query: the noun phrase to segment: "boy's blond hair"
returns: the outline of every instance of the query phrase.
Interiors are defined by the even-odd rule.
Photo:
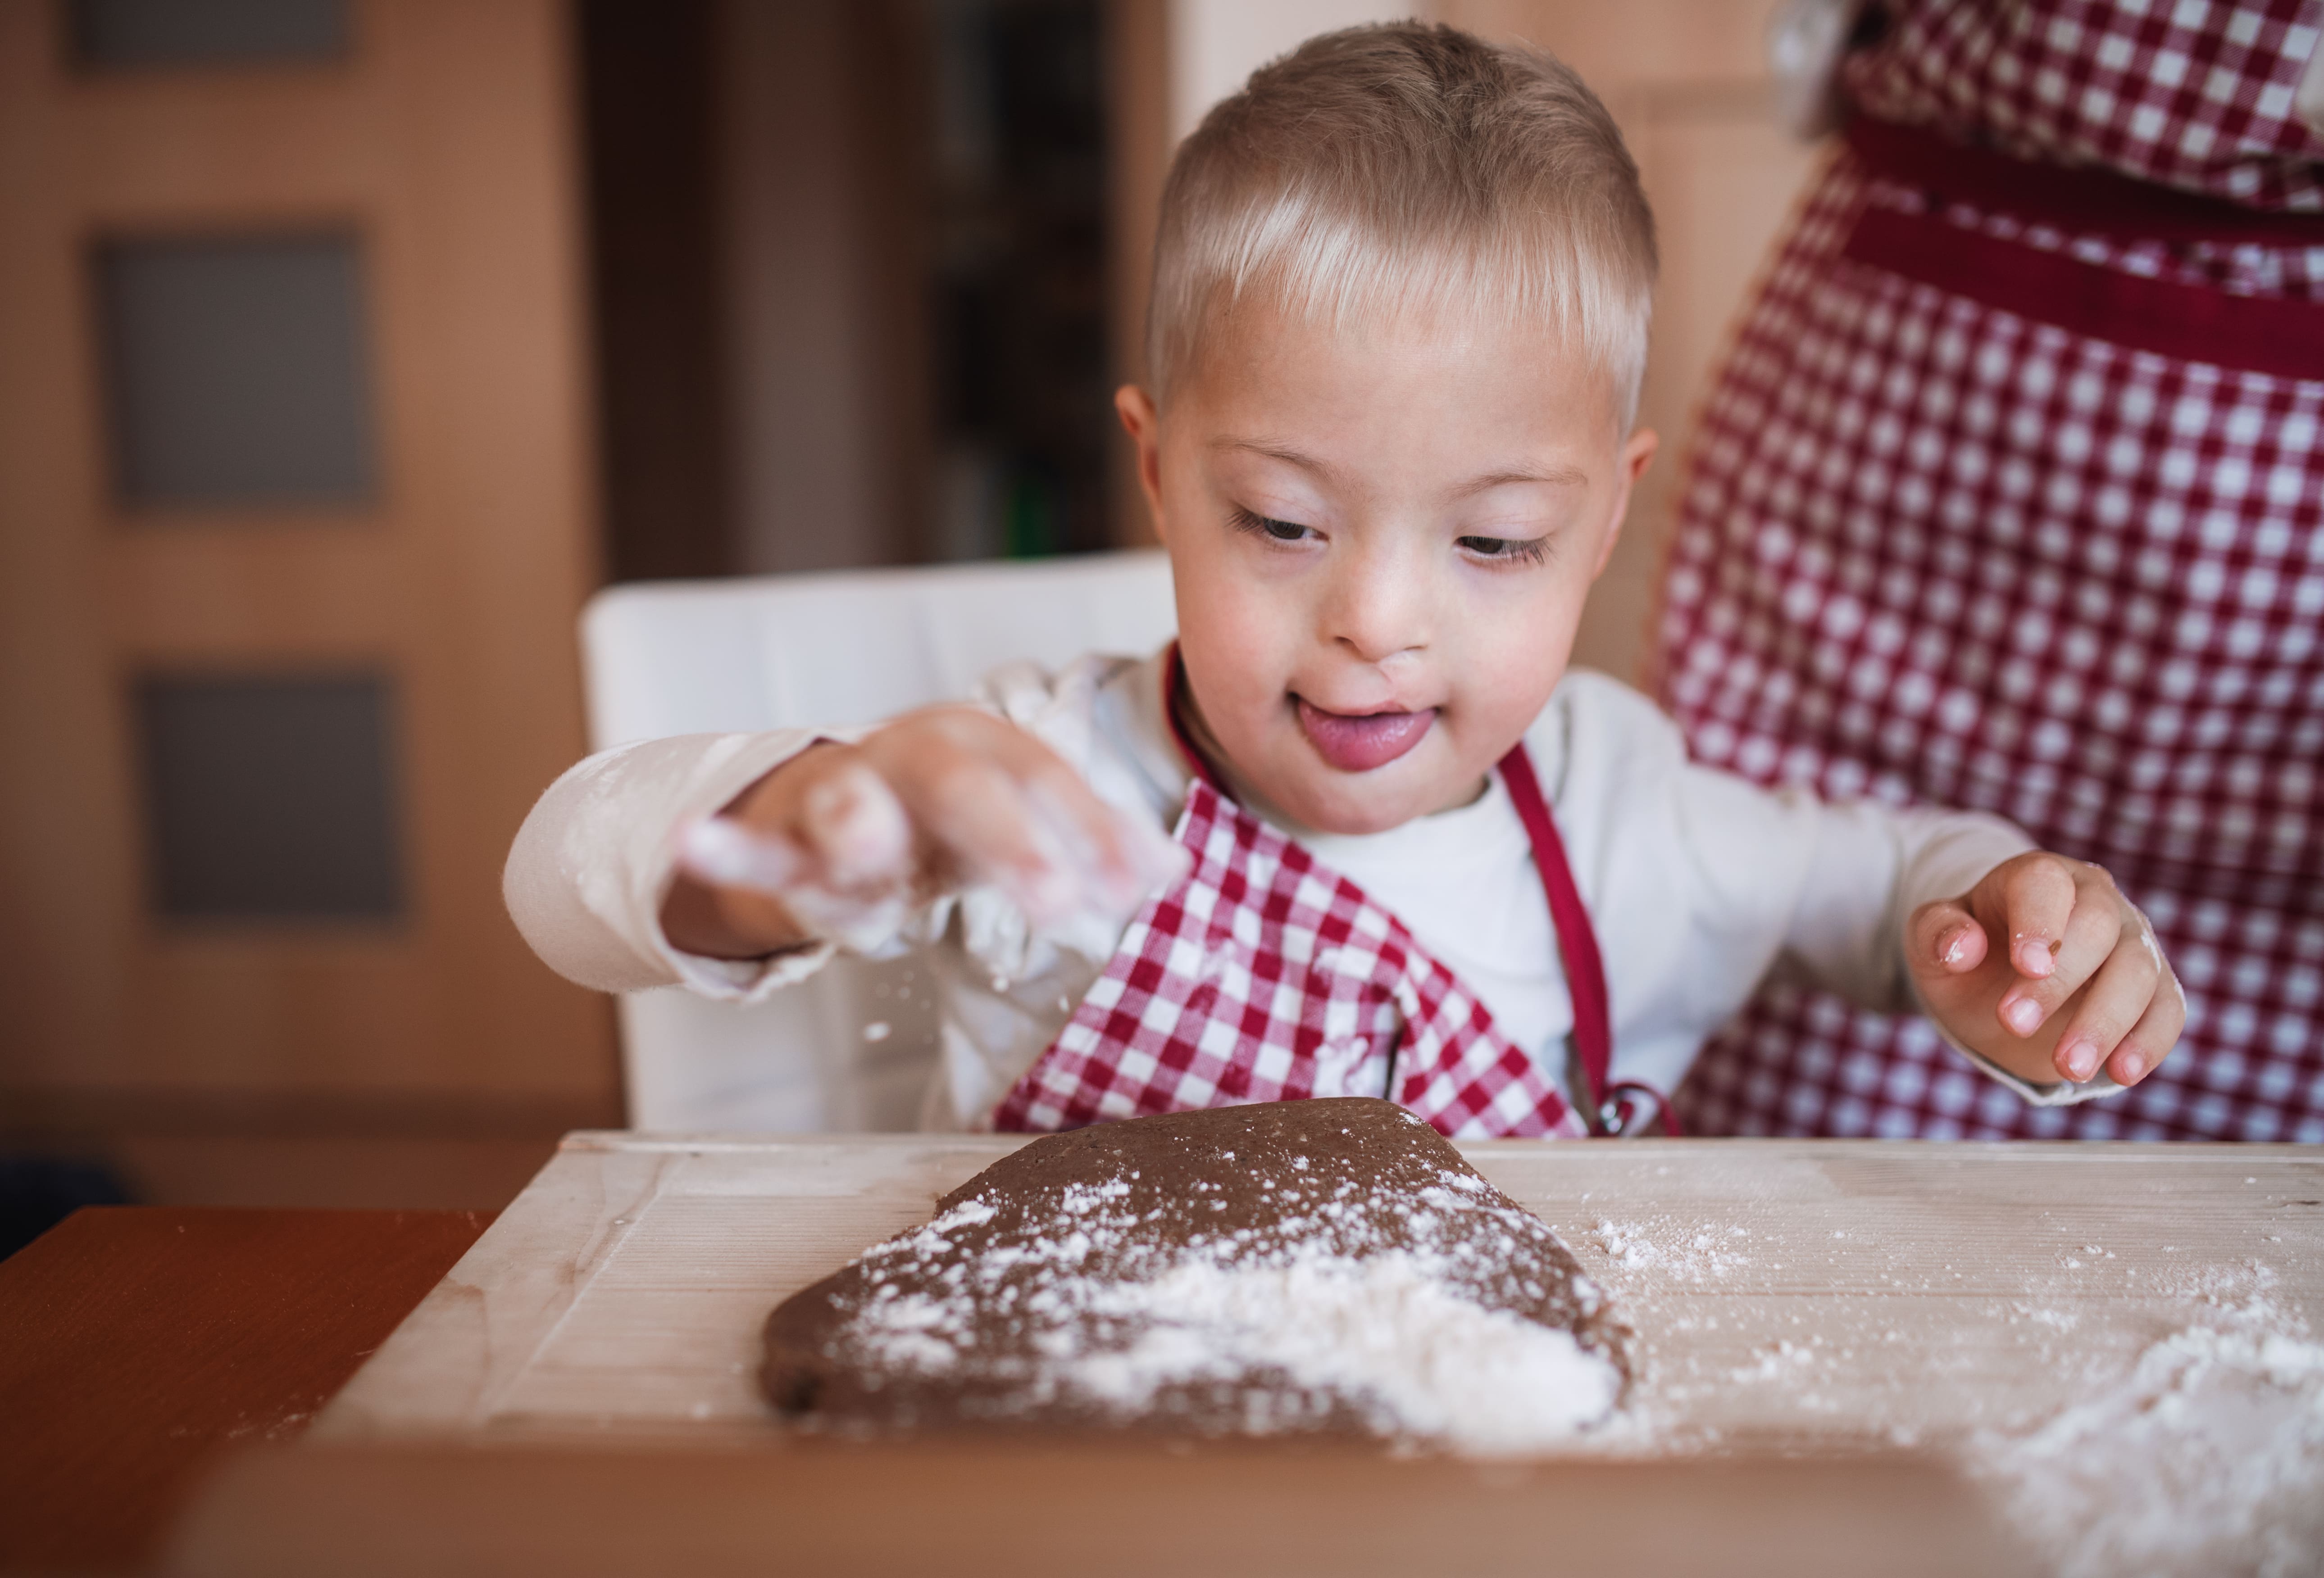
[[[1417,307],[1452,310],[1495,326],[1548,326],[1611,376],[1624,427],[1635,415],[1656,264],[1653,220],[1634,165],[1605,106],[1567,66],[1530,47],[1488,42],[1448,26],[1404,23],[1357,27],[1318,36],[1253,73],[1242,91],[1214,106],[1176,153],[1162,202],[1148,329],[1148,370],[1158,399],[1194,362],[1204,328],[1222,309],[1254,296],[1304,320],[1338,326]]]

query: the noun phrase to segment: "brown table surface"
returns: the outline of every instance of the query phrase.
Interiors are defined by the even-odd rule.
[[[134,1571],[154,1558],[166,1525],[209,1459],[226,1445],[294,1436],[473,1243],[493,1219],[490,1212],[211,1209],[109,1207],[84,1209],[0,1265],[0,1572]]]

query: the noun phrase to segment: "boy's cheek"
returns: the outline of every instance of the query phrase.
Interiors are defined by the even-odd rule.
[[[1180,617],[1181,646],[1201,646],[1214,663],[1284,666],[1301,642],[1311,638],[1315,627],[1315,600],[1324,588],[1302,556],[1273,551],[1219,521],[1204,520],[1192,532],[1183,529],[1170,554]]]
[[[1467,648],[1459,664],[1472,683],[1489,687],[1482,699],[1530,714],[1545,702],[1568,667],[1586,600],[1587,583],[1578,583],[1563,566],[1557,566],[1555,579],[1547,579],[1539,594],[1508,608],[1482,612],[1462,622],[1459,628]]]
[[[1179,639],[1189,665],[1215,677],[1251,682],[1279,661],[1276,655],[1285,631],[1296,617],[1296,610],[1283,591],[1251,579],[1222,574],[1216,563],[1196,563],[1183,573],[1178,601],[1181,616]]]

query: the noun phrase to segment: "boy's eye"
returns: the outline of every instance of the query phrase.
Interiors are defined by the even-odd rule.
[[[1298,524],[1262,516],[1246,509],[1237,508],[1232,515],[1237,528],[1278,542],[1288,543],[1300,540],[1308,535],[1310,528]]]
[[[1468,535],[1457,539],[1457,546],[1481,559],[1538,564],[1547,556],[1547,537],[1526,539],[1513,539]]]

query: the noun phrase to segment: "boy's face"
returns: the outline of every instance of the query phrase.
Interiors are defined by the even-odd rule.
[[[1545,703],[1566,665],[1587,590],[1609,558],[1632,484],[1656,446],[1651,431],[1619,436],[1610,382],[1552,339],[1407,320],[1342,335],[1247,307],[1213,325],[1202,363],[1183,374],[1164,412],[1134,387],[1120,390],[1116,406],[1139,448],[1141,476],[1176,575],[1182,657],[1200,718],[1241,784],[1285,817],[1319,832],[1367,834],[1466,803]]]

